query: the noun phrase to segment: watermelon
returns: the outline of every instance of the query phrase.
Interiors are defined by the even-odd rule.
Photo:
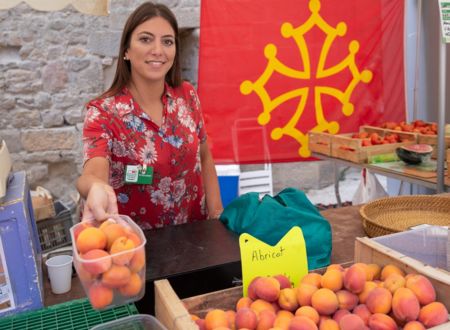
[[[433,149],[431,145],[425,144],[416,144],[408,146],[403,146],[396,149],[396,153],[401,160],[409,164],[418,164],[426,162],[430,159]]]

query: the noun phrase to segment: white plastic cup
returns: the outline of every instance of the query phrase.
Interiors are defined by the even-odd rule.
[[[51,289],[54,294],[62,294],[67,292],[71,290],[72,272],[72,267],[73,257],[69,255],[58,255],[46,260],[46,264],[51,285]]]

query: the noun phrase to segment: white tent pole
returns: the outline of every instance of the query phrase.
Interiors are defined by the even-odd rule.
[[[418,92],[419,72],[420,44],[421,28],[422,6],[422,0],[417,0],[417,18],[416,22],[417,26],[416,35],[417,33],[416,43],[415,66],[413,96],[413,114],[412,119],[414,120],[418,119]]]
[[[441,193],[445,191],[444,186],[444,178],[445,136],[445,101],[446,79],[446,45],[442,29],[441,29],[441,39],[439,51],[439,68],[438,66],[439,74],[438,99],[438,132],[437,139],[438,137],[437,152],[438,150],[437,159],[437,192]],[[438,8],[440,8],[439,4],[439,0],[438,0]]]

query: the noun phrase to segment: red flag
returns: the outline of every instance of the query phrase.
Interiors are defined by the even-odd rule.
[[[333,134],[357,131],[361,124],[377,125],[387,121],[401,121],[406,119],[403,52],[404,0],[285,0],[281,1],[265,0],[202,0],[199,72],[199,93],[213,155],[217,163],[248,163],[298,161],[307,159],[310,154],[307,141],[307,131],[329,132]]]

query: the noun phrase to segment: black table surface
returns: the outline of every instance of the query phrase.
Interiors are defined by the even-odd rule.
[[[230,231],[218,220],[207,220],[175,226],[170,226],[159,229],[144,232],[147,240],[146,249],[146,280],[151,281],[203,270],[236,262],[240,262],[240,253],[238,241],[238,235]]]

